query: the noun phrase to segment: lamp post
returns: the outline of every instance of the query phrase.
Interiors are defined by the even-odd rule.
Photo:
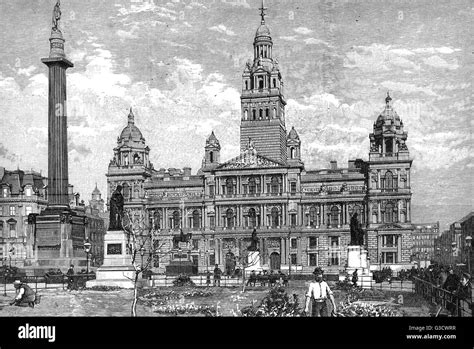
[[[425,261],[424,266],[426,269],[428,262],[428,253],[426,250],[424,253],[425,258],[424,259]]]
[[[84,248],[86,255],[86,280],[88,280],[89,268],[89,255],[91,247],[91,242],[90,244],[88,237],[84,243]]]
[[[205,251],[206,265],[206,270],[208,274],[209,271],[209,250],[207,250]]]
[[[436,253],[437,261],[435,261],[439,264],[443,264],[441,262],[441,254],[440,249],[441,251],[440,247],[437,247],[436,249]]]
[[[289,270],[288,279],[291,280],[291,255],[291,227],[288,234],[288,240],[289,244],[288,249],[288,256]]]
[[[180,247],[178,250],[179,265],[178,274],[181,275],[181,253],[182,251]]]
[[[471,274],[471,270],[470,255],[471,249],[472,237],[469,235],[468,234],[465,238],[465,244],[467,252],[467,259],[468,273]]]
[[[143,270],[143,261],[145,253],[145,248],[143,247],[140,248],[141,263],[141,267]]]

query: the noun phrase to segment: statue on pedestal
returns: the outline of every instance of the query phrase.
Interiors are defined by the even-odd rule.
[[[122,186],[118,185],[115,191],[114,191],[110,200],[110,214],[109,231],[116,230],[123,230],[122,223],[123,213],[124,199],[122,193],[121,194]]]
[[[55,6],[54,7],[52,17],[52,30],[55,31],[60,31],[58,27],[59,21],[61,17],[60,2],[60,0],[58,0]]]
[[[364,232],[358,219],[358,215],[356,211],[351,218],[350,225],[350,232],[351,236],[350,245],[361,246],[364,244]]]
[[[255,227],[252,233],[251,240],[251,245],[246,249],[249,251],[259,251],[259,247],[258,249],[259,243],[258,239],[257,234]]]

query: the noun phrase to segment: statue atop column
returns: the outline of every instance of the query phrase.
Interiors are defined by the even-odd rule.
[[[123,213],[124,199],[122,193],[121,194],[122,186],[118,185],[112,196],[110,200],[110,214],[109,231],[118,230],[123,230],[122,223]]]
[[[365,243],[363,241],[364,237],[364,233],[358,219],[358,214],[356,213],[355,212],[351,218],[350,225],[350,232],[351,236],[350,245],[357,246],[361,246]]]
[[[54,7],[52,17],[52,30],[54,31],[58,31],[60,32],[58,25],[61,17],[60,0],[57,0],[57,2]]]
[[[251,245],[246,249],[249,251],[259,251],[259,247],[258,249],[259,243],[258,239],[257,234],[255,227],[252,233],[251,240]]]

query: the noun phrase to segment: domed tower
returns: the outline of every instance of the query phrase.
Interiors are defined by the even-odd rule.
[[[287,161],[289,165],[301,167],[304,166],[301,160],[301,141],[297,132],[293,126],[287,137]]]
[[[260,155],[285,163],[287,159],[287,152],[285,118],[285,108],[286,102],[283,95],[283,83],[277,60],[273,58],[273,43],[269,29],[265,22],[265,8],[262,3],[261,12],[261,23],[256,32],[254,42],[254,59],[246,63],[242,77],[241,112],[241,124],[240,147],[242,152],[246,149],[249,137],[254,141],[256,149]]]
[[[385,108],[374,123],[373,132],[369,135],[370,143],[369,161],[367,165],[368,205],[368,241],[371,260],[378,263],[402,263],[409,262],[409,253],[406,249],[411,242],[411,199],[410,174],[412,162],[406,143],[407,135],[402,120],[392,106],[392,99],[388,92],[385,101]]]
[[[99,213],[105,212],[104,211],[104,201],[101,197],[101,193],[97,186],[97,182],[95,188],[92,192],[92,198],[89,202],[89,204],[92,208],[97,209]]]
[[[144,195],[143,186],[143,182],[146,178],[150,177],[153,171],[153,165],[149,159],[149,149],[141,132],[135,124],[135,117],[131,107],[130,109],[127,126],[122,131],[120,135],[117,139],[117,146],[114,150],[114,157],[110,162],[107,176],[108,178],[108,196],[109,198],[119,183],[123,188],[122,193],[126,201],[140,200]]]

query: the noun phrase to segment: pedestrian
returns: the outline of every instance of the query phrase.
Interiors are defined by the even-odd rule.
[[[352,273],[352,282],[354,287],[358,286],[357,285],[358,279],[358,269],[354,269],[356,270]]]
[[[273,270],[271,270],[269,276],[268,274],[269,285],[270,287],[274,287],[276,283],[276,275],[275,275]]]
[[[253,285],[251,286],[255,286],[257,277],[255,270],[253,270],[249,276],[249,278],[246,284],[246,286]]]
[[[218,283],[219,288],[221,285],[221,279],[222,271],[219,267],[218,264],[215,264],[214,273],[214,285],[215,287]]]
[[[308,292],[306,294],[305,313],[313,317],[328,317],[329,315],[327,304],[327,300],[329,296],[332,305],[332,309],[331,314],[335,314],[336,310],[336,306],[335,301],[333,294],[328,285],[323,279],[323,271],[320,267],[316,267],[313,273],[316,281],[311,282],[309,286]],[[311,314],[309,310],[311,304]]]
[[[67,276],[68,283],[67,288],[68,290],[72,290],[76,289],[74,274],[74,266],[75,265],[71,264],[66,274]]]
[[[12,305],[25,307],[28,306],[34,308],[36,297],[36,295],[34,291],[25,283],[23,283],[19,280],[15,280],[13,284],[14,287],[16,291],[16,296],[14,300],[9,304]]]
[[[446,280],[448,275],[444,267],[441,267],[440,270],[437,280],[437,286],[442,288]]]
[[[454,273],[454,271],[452,267],[449,267],[448,274],[448,275],[443,285],[443,288],[450,292],[453,292],[457,290],[459,284],[459,280],[458,276]]]
[[[207,270],[206,275],[206,283],[207,287],[210,287],[211,281],[211,274],[209,270]]]
[[[466,273],[463,273],[461,277],[461,281],[459,286],[455,293],[461,299],[467,300],[471,300],[472,296],[471,285],[470,278],[471,280],[471,275],[465,272]]]

